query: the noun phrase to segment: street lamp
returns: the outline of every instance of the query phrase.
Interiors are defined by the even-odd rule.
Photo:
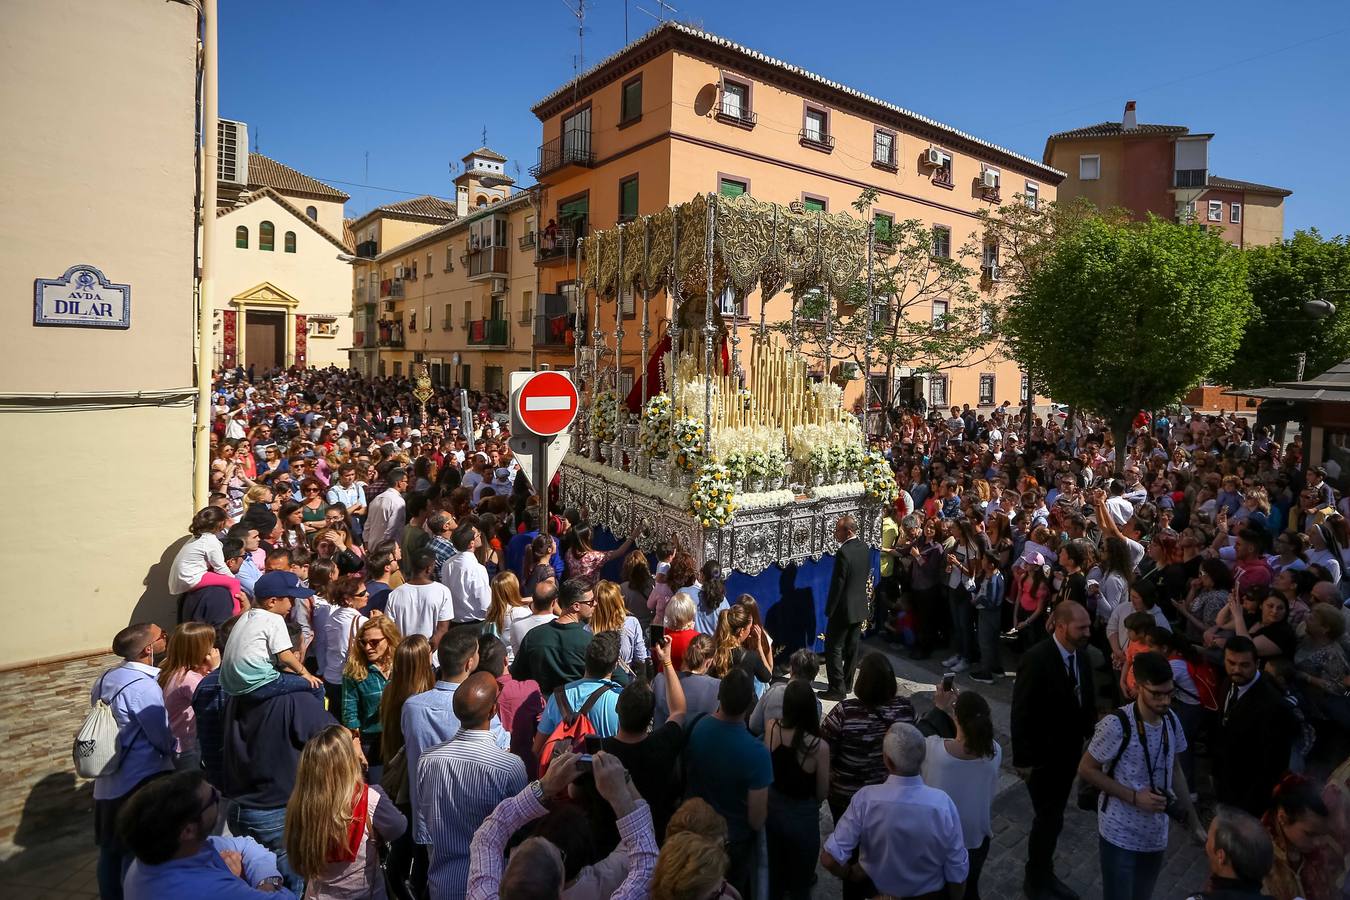
[[[1324,298],[1305,301],[1300,308],[1306,318],[1312,320],[1319,320],[1335,314],[1337,308],[1335,304]],[[1296,356],[1297,360],[1297,366],[1296,381],[1302,382],[1306,364],[1306,351],[1299,351]],[[1329,294],[1350,293],[1350,289],[1328,289]]]

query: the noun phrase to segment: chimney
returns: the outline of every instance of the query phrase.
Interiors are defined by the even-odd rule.
[[[1136,109],[1136,101],[1130,100],[1126,102],[1122,122],[1122,131],[1130,132],[1137,130]]]

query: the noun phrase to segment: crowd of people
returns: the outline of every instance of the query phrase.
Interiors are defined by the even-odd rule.
[[[844,896],[977,898],[993,835],[992,806],[1005,762],[1026,780],[1034,811],[1023,887],[1030,898],[1076,896],[1054,873],[1054,850],[1076,780],[1082,807],[1097,810],[1105,896],[1152,897],[1172,821],[1205,844],[1212,872],[1205,897],[1340,898],[1350,829],[1347,715],[1346,502],[1300,454],[1234,418],[1140,416],[1117,481],[1111,435],[1084,417],[1021,422],[1014,411],[902,417],[882,442],[902,490],[869,548],[853,515],[837,522],[823,660],[811,649],[776,645],[755,596],[731,596],[723,569],[667,542],[647,552],[602,537],[579,509],[548,514],[506,445],[506,399],[498,394],[440,392],[421,419],[405,382],[326,369],[218,376],[210,504],[195,515],[166,577],[179,602],[175,627],[133,623],[113,638],[117,664],[90,688],[91,717],[105,704],[117,726],[116,752],[95,778],[95,824],[102,897],[565,898],[809,898],[821,877],[840,879]],[[932,706],[921,716],[899,686],[889,653],[859,645],[870,631],[924,659],[946,648]],[[1014,669],[1010,747],[999,746],[988,697],[979,692]],[[834,823],[822,841],[821,803]]]

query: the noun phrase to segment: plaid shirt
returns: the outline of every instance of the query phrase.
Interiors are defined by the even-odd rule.
[[[458,552],[449,540],[442,537],[432,535],[424,546],[435,554],[437,576],[446,562]]]

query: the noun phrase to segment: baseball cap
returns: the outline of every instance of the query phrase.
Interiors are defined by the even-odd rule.
[[[314,596],[316,592],[302,585],[298,577],[294,573],[286,571],[271,571],[263,574],[256,582],[254,594],[259,600],[276,597],[286,597],[296,599],[304,599]]]
[[[499,468],[495,471],[496,479],[501,482],[506,482],[510,480],[511,476],[510,470],[506,468]]]

